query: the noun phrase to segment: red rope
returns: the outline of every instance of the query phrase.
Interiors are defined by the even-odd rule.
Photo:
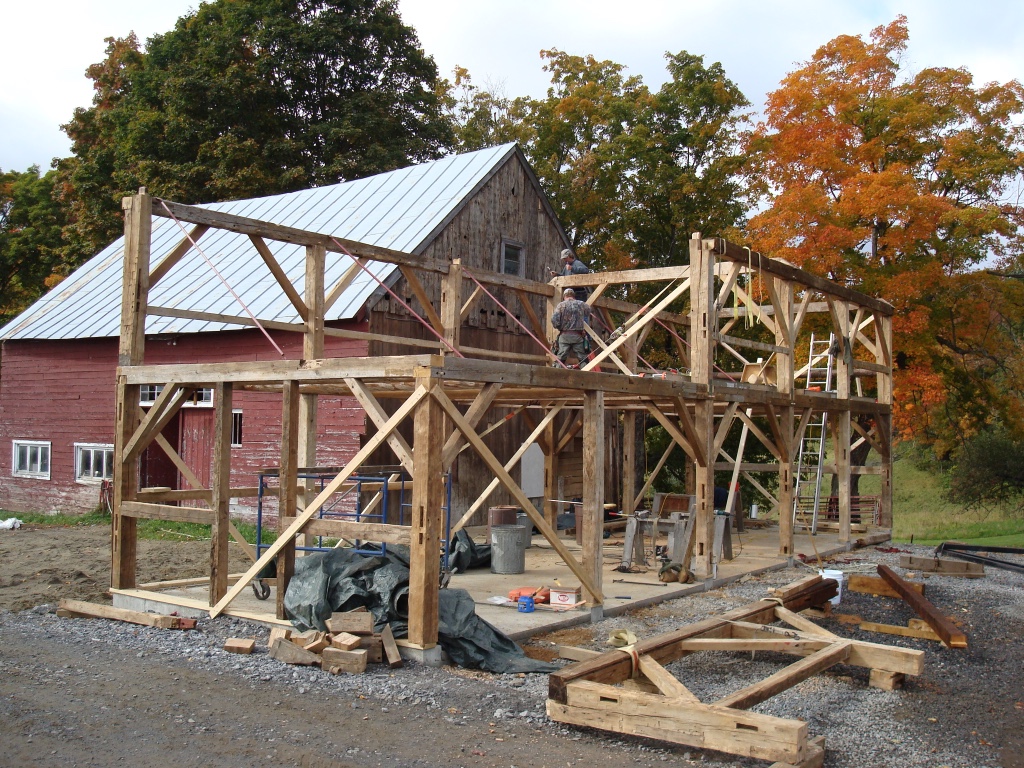
[[[418,314],[400,297],[352,254],[342,244],[332,237],[331,240],[343,253],[353,259],[354,263],[358,266],[382,287],[384,288],[386,292],[394,298],[414,317],[432,333],[446,346],[455,354],[459,357],[464,358],[465,356],[454,346],[428,322]]]
[[[191,234],[172,213],[165,201],[160,200],[161,204],[169,216],[178,226],[192,245],[199,253],[230,293],[240,305],[267,339],[271,343],[281,356],[285,356],[284,352],[277,344],[245,303],[234,290],[213,264],[211,260],[193,238]]]

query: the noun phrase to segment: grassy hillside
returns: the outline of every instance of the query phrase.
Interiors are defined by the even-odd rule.
[[[921,467],[907,451],[900,451],[894,464],[893,537],[894,541],[910,541],[912,536],[915,543],[929,544],[954,539],[981,544],[1007,546],[1024,546],[1024,519],[1011,508],[993,509],[986,513],[965,510],[943,498],[944,484],[941,475]],[[862,493],[876,492],[867,481],[876,481],[874,477],[862,479]]]

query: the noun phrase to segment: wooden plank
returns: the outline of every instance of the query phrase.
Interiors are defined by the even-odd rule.
[[[194,389],[173,384],[168,384],[160,393],[139,425],[134,434],[125,447],[122,456],[122,461],[127,462],[131,461],[138,456],[141,452],[154,438],[156,434],[161,432],[177,414],[179,409],[186,399],[192,395]]]
[[[293,540],[303,527],[320,509],[323,504],[359,467],[384,441],[389,433],[404,420],[426,394],[426,390],[419,386],[391,418],[385,428],[381,430],[369,440],[334,479],[328,483],[321,492],[296,519],[263,554],[261,558],[249,569],[243,577],[211,610],[211,617],[218,616],[258,573],[283,550],[288,542]]]
[[[869,686],[883,690],[894,690],[902,687],[905,676],[899,673],[893,673],[874,669],[870,671]]]
[[[408,526],[332,518],[314,518],[306,523],[300,531],[304,534],[343,539],[394,544],[409,546],[411,539],[411,532]],[[296,520],[295,516],[285,516],[282,521],[287,528]]]
[[[716,701],[715,706],[728,707],[738,709],[747,709],[770,698],[776,694],[791,687],[813,675],[836,664],[846,661],[850,654],[850,641],[837,641],[794,663],[765,679]]]
[[[490,383],[483,386],[466,412],[465,417],[467,423],[475,429],[482,418],[490,408],[502,387],[501,383]],[[442,450],[442,470],[447,471],[450,467],[466,442],[461,432],[455,430],[447,439]]]
[[[374,615],[366,611],[348,611],[335,613],[325,622],[328,629],[331,633],[347,633],[359,636],[372,635],[374,628]]]
[[[823,768],[824,764],[825,750],[825,738],[821,735],[808,740],[806,753],[806,757],[797,764],[777,762],[772,764],[769,768]]]
[[[353,650],[359,647],[361,640],[359,636],[346,632],[341,632],[332,635],[331,646],[343,650]]]
[[[601,651],[586,649],[573,646],[559,646],[559,657],[565,659],[576,661],[581,661],[590,659],[602,655]]]
[[[872,622],[863,622],[858,625],[861,630],[900,636],[931,640],[942,642],[942,638],[929,626],[925,624],[924,628],[916,627],[884,624]]]
[[[393,669],[398,668],[403,666],[403,661],[398,647],[395,641],[390,624],[385,624],[381,633],[381,637],[384,653],[388,667]]]
[[[555,277],[549,282],[560,291],[568,287],[588,287],[603,284],[608,285],[629,283],[652,282],[686,279],[690,276],[690,269],[689,265],[662,267],[616,271],[600,271],[583,274],[575,274]]]
[[[680,641],[679,647],[683,650],[692,652],[703,651],[744,652],[764,651],[788,653],[801,656],[808,655],[832,644],[830,639],[824,638],[812,640],[780,637],[780,638],[751,639],[745,638],[699,638]]]
[[[400,269],[414,295],[420,303],[424,313],[425,318],[439,335],[445,336],[445,328],[440,317],[437,313],[429,296],[417,276],[415,271],[411,267],[402,266]]]
[[[820,582],[823,578],[820,574],[812,574],[797,580],[779,588],[770,588],[768,591],[770,595],[781,598],[786,598],[798,593],[811,586]]]
[[[213,513],[211,509],[127,501],[122,503],[122,515],[126,517],[212,525],[213,521]]]
[[[882,578],[865,574],[849,574],[846,589],[858,593],[902,599],[900,594],[896,591]],[[905,583],[912,589],[921,595],[925,595],[925,584],[907,581]]]
[[[834,640],[839,639],[835,634],[828,631],[806,618],[781,606],[776,606],[775,611],[776,617],[790,626],[817,637],[829,638]]]
[[[935,606],[924,597],[909,587],[906,581],[888,567],[880,564],[876,567],[879,574],[902,598],[939,636],[947,647],[966,648],[968,644],[967,636],[960,630],[947,618],[940,613]]]
[[[917,570],[951,576],[958,576],[970,578],[979,578],[985,575],[984,564],[969,562],[937,557],[923,557],[911,555],[900,555],[900,567],[909,570]]]
[[[389,416],[370,391],[360,380],[353,378],[345,378],[345,382],[351,392],[360,404],[373,423],[379,428],[386,423]],[[413,473],[413,465],[412,450],[405,439],[399,432],[393,432],[387,439],[388,444],[394,452],[402,466],[411,474]]]
[[[61,599],[58,605],[59,611],[64,611],[70,617],[98,618],[121,621],[140,625],[166,629],[190,629],[195,627],[196,623],[194,619],[187,619],[182,622],[182,617],[177,617],[118,608],[111,606],[70,599]]]

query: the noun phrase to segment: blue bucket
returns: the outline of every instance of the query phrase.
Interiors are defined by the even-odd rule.
[[[535,611],[535,601],[533,597],[527,596],[521,596],[518,600],[518,611],[526,613],[533,612]]]

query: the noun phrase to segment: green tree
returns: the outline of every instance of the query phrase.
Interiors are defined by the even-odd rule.
[[[61,271],[61,228],[65,222],[62,210],[53,196],[56,171],[40,176],[38,167],[34,166],[24,172],[13,171],[0,174],[0,322],[6,322],[40,296],[46,287],[55,282],[55,274]]]
[[[120,230],[119,198],[144,185],[154,194],[190,203],[277,193],[358,178],[438,156],[451,145],[450,125],[442,116],[435,62],[421,50],[414,31],[401,22],[395,0],[216,0],[179,19],[173,31],[151,38],[143,52],[134,36],[108,40],[107,58],[86,71],[96,90],[91,108],[78,110],[64,129],[72,139],[73,157],[60,162],[61,194],[72,214],[71,239],[89,253],[112,239]]]

